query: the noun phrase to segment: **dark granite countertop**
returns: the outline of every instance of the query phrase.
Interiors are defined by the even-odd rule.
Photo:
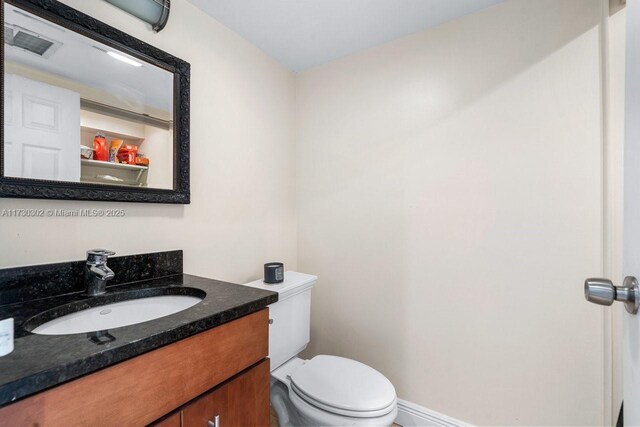
[[[0,319],[13,317],[15,322],[14,352],[0,358],[0,407],[14,401],[168,344],[172,343],[259,310],[277,301],[276,293],[205,278],[180,273],[110,286],[105,296],[89,297],[76,289],[72,292],[59,294],[50,292],[43,298],[31,298],[22,291],[19,298],[15,298],[18,280],[2,282],[3,278],[14,277],[16,269],[0,270],[0,297],[6,291],[4,301],[0,298],[0,308]],[[87,333],[64,335],[39,335],[30,333],[34,316],[46,311],[49,317],[57,311],[62,315],[66,304],[93,306],[116,301],[168,293],[173,294],[206,295],[200,303],[183,311],[150,321],[108,330],[107,340],[103,334]],[[170,273],[182,269],[182,251],[175,251],[170,258],[175,261],[174,253],[179,255],[179,267]],[[159,271],[157,261],[152,270]],[[143,274],[138,277],[148,277],[153,275]],[[112,267],[118,276],[118,270]]]

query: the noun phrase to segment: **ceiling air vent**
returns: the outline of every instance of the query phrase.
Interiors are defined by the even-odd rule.
[[[47,39],[34,33],[28,32],[18,28],[12,28],[5,25],[4,28],[4,40],[6,44],[20,48],[40,56],[50,56],[44,54],[53,53],[50,49],[56,45],[56,42]]]

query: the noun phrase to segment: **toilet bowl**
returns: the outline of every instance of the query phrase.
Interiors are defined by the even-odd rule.
[[[318,355],[307,361],[296,357],[309,343],[310,317],[310,299],[311,289],[317,281],[317,276],[287,271],[283,282],[275,285],[267,284],[260,280],[245,285],[278,292],[279,301],[269,306],[270,329],[269,334],[269,356],[271,360],[271,404],[278,416],[281,426],[391,426],[397,415],[397,401],[395,389],[391,383],[383,374],[360,362],[342,357],[327,355]]]
[[[320,355],[308,360],[293,358],[272,372],[271,402],[280,420],[280,426],[391,426],[397,415],[396,390],[386,377],[368,366],[356,361],[336,356]]]

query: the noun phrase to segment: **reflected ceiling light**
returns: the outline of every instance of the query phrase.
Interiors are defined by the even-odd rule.
[[[128,57],[118,53],[110,51],[105,52],[110,56],[118,60],[130,65],[137,67],[141,67],[143,65],[142,64]]]
[[[154,31],[158,32],[162,30],[166,24],[168,20],[170,8],[170,0],[104,0],[148,23],[151,25]]]

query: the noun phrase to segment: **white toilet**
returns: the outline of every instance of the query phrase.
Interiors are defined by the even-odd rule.
[[[265,284],[261,279],[245,285],[279,293],[279,301],[269,306],[270,329],[269,334],[269,356],[271,360],[271,403],[279,418],[280,426],[391,426],[397,415],[397,401],[395,389],[386,377],[369,366],[353,360],[335,356],[319,355],[309,360],[300,359],[296,356],[307,347],[310,335],[310,305],[311,289],[317,281],[317,276],[287,271],[281,284]]]

